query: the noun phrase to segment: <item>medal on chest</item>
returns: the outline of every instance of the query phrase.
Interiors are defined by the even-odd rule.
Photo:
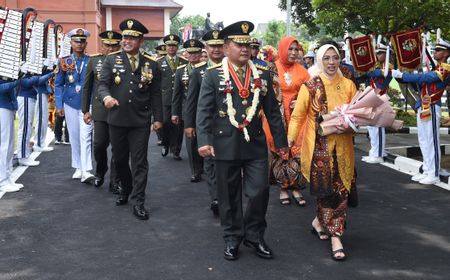
[[[68,79],[70,83],[74,83],[75,81],[75,79],[72,73],[71,72],[68,76]]]

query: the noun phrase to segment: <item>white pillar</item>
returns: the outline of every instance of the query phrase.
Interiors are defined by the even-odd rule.
[[[106,10],[106,30],[112,30],[112,9],[109,7],[107,7]]]
[[[169,34],[170,32],[170,10],[168,9],[164,9],[164,35]]]

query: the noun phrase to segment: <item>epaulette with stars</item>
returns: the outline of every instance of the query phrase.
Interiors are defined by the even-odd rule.
[[[207,68],[208,70],[218,68],[222,66],[222,63],[220,63],[215,65],[214,65]]]
[[[255,64],[255,67],[262,70],[267,70],[268,72],[269,68],[267,66],[263,66]]]
[[[205,61],[198,63],[195,65],[195,68],[197,68],[202,66],[208,63]]]
[[[121,52],[121,50],[117,51],[107,54],[109,55],[113,55],[117,54]]]
[[[177,70],[180,69],[181,69],[187,66],[187,64],[184,64],[179,66],[178,65]]]
[[[145,57],[155,62],[157,61],[155,58],[147,54],[144,54],[144,58]]]

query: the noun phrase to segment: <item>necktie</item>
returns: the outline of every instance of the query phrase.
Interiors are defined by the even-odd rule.
[[[244,70],[242,68],[238,68],[237,71],[236,71],[241,84],[243,85],[244,83]]]
[[[136,57],[132,56],[131,55],[130,59],[132,72],[135,72],[136,68]]]

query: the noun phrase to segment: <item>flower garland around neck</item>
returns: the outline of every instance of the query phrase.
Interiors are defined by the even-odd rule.
[[[255,66],[252,61],[248,61],[248,66],[250,67],[253,77],[253,86],[251,90],[254,94],[252,101],[252,104],[248,113],[248,114],[242,123],[238,123],[235,117],[236,113],[236,110],[233,105],[232,96],[231,82],[230,77],[230,66],[232,71],[234,71],[231,65],[228,61],[228,57],[224,57],[222,61],[222,65],[226,87],[225,89],[227,106],[227,112],[229,119],[230,123],[244,133],[244,137],[247,142],[249,142],[250,138],[246,127],[250,124],[256,112],[259,101],[259,96],[262,85],[262,83],[257,70]],[[242,88],[240,81],[235,81],[235,82],[240,92],[240,96],[243,98],[240,91],[244,92],[247,90],[247,98],[248,96],[248,90]]]

